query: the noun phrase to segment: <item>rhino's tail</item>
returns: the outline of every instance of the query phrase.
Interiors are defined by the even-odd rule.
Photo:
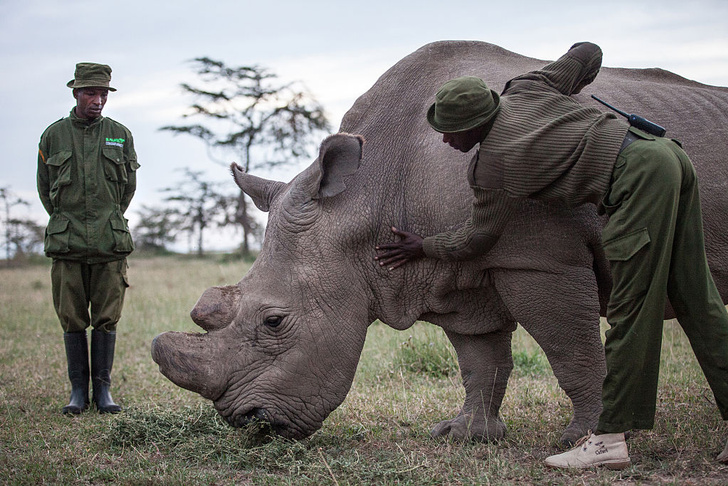
[[[606,316],[607,305],[611,291],[612,283],[609,261],[606,258],[600,237],[594,242],[592,242],[591,246],[593,258],[593,269],[596,279],[598,288],[600,307],[600,316]]]

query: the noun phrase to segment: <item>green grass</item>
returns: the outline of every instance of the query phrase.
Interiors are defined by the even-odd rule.
[[[150,355],[150,340],[163,331],[196,329],[188,314],[206,287],[236,283],[250,265],[244,262],[174,257],[131,259],[129,291],[124,315],[119,325],[112,393],[126,411],[116,416],[88,412],[74,418],[59,414],[69,394],[61,332],[50,300],[49,265],[0,270],[0,484],[123,485],[333,484],[614,484],[728,484],[728,468],[713,462],[728,434],[715,408],[714,399],[678,324],[670,322],[665,326],[656,429],[637,433],[629,442],[634,465],[621,473],[604,470],[573,472],[552,471],[543,467],[542,458],[558,451],[557,441],[570,416],[570,403],[558,387],[544,355],[520,327],[514,337],[514,369],[502,410],[510,434],[498,444],[450,442],[428,438],[433,424],[456,415],[464,397],[454,353],[441,330],[422,322],[402,333],[376,322],[371,327],[350,395],[311,438],[296,442],[266,436],[258,426],[235,430],[224,423],[208,401],[169,382],[159,372]]]

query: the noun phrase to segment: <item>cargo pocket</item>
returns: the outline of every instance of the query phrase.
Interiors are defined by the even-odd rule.
[[[134,249],[133,241],[126,220],[121,216],[114,214],[111,216],[110,223],[114,239],[114,253],[127,254],[131,253]]]
[[[603,246],[606,258],[609,260],[614,284],[610,298],[611,302],[622,302],[630,300],[646,292],[650,284],[652,276],[650,266],[648,246],[651,241],[647,227],[619,236],[604,242]]]
[[[122,150],[120,149],[105,147],[103,150],[105,161],[104,165],[106,177],[111,181],[122,184],[126,184],[128,181],[127,171],[125,161]]]
[[[69,253],[69,241],[70,237],[69,220],[58,216],[51,216],[45,233],[44,250],[49,257],[55,254]]]
[[[72,156],[72,151],[61,151],[49,157],[46,161],[46,165],[49,170],[49,179],[50,183],[49,196],[53,205],[56,207],[60,206],[61,189],[66,186],[72,184],[71,169],[71,164],[69,162]]]

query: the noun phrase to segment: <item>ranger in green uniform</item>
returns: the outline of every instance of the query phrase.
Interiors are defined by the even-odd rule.
[[[38,155],[37,185],[40,198],[50,217],[45,235],[44,253],[53,259],[51,274],[54,306],[63,329],[69,376],[72,387],[70,402],[62,412],[77,414],[89,407],[89,356],[86,329],[92,325],[90,372],[93,384],[93,401],[100,413],[118,413],[122,408],[113,401],[109,391],[110,377],[114,356],[117,323],[120,319],[127,282],[127,256],[135,249],[124,214],[135,192],[138,165],[131,132],[124,125],[101,115],[110,90],[111,68],[107,65],[92,63],[78,63],[74,78],[66,85],[72,89],[76,104],[69,116],[50,125],[41,136]]]

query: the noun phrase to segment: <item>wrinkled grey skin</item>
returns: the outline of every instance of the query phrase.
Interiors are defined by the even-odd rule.
[[[486,257],[459,265],[423,258],[391,273],[374,262],[375,245],[392,240],[391,226],[427,236],[459,226],[468,217],[471,198],[465,172],[472,154],[463,155],[449,148],[426,123],[425,113],[438,87],[447,80],[460,75],[478,75],[498,91],[510,77],[544,66],[545,62],[520,56],[489,44],[477,42],[438,42],[422,48],[391,67],[345,116],[340,133],[324,140],[317,160],[288,184],[261,179],[232,168],[235,181],[269,217],[264,245],[254,265],[236,286],[208,288],[192,311],[192,318],[206,333],[163,333],[154,340],[151,351],[162,373],[178,385],[212,400],[220,413],[234,427],[256,418],[268,421],[276,432],[286,437],[303,438],[320,428],[324,419],[344,400],[353,379],[369,324],[378,319],[396,329],[404,330],[420,319],[442,327],[456,349],[467,397],[459,415],[436,425],[431,434],[456,438],[499,439],[507,430],[498,413],[512,368],[511,335],[518,321],[544,349],[558,382],[573,403],[573,418],[561,437],[568,444],[595,427],[601,407],[600,392],[605,366],[598,321],[609,291],[609,271],[599,242],[603,222],[592,205],[573,210],[527,201],[495,248]],[[585,103],[597,104],[588,98],[592,92],[631,113],[638,113],[668,128],[668,135],[681,140],[698,168],[702,191],[708,254],[715,279],[724,296],[727,285],[728,244],[722,226],[728,213],[728,177],[724,168],[728,121],[728,89],[700,85],[659,69],[637,70],[604,68],[595,82],[578,97]]]

